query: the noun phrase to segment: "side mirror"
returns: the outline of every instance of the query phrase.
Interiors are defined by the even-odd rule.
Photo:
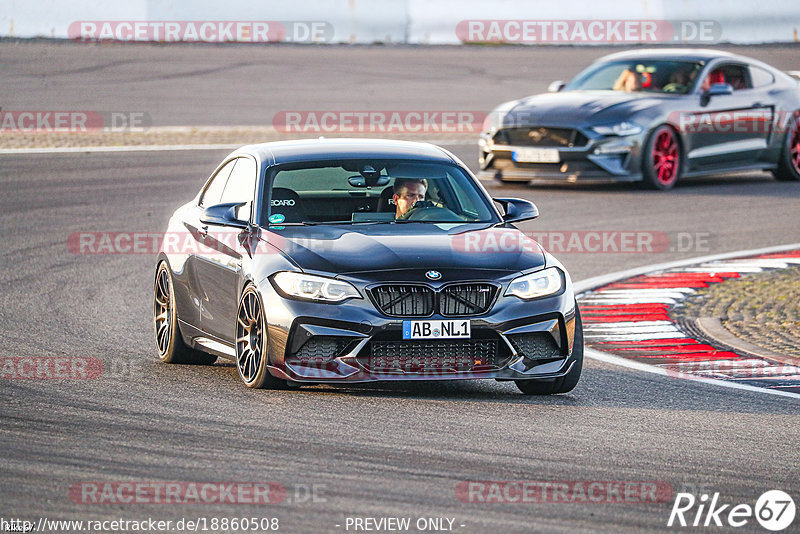
[[[206,224],[220,226],[224,226],[244,229],[249,226],[249,222],[238,219],[236,215],[237,208],[246,204],[246,202],[240,202],[238,203],[226,203],[214,205],[206,208],[200,218],[201,223]]]
[[[564,81],[560,80],[556,80],[549,84],[548,88],[547,89],[548,92],[558,92],[562,90],[564,88],[566,84]]]
[[[503,221],[508,223],[534,219],[539,216],[539,211],[535,204],[527,200],[516,198],[494,198],[493,200],[499,203],[503,206],[505,213],[503,217]]]
[[[730,84],[724,83],[718,83],[710,86],[710,88],[703,93],[704,98],[709,98],[713,96],[728,95],[733,94],[733,88]]]

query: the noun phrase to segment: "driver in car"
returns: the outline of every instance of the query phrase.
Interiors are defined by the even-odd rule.
[[[394,183],[393,190],[393,198],[396,209],[395,219],[401,219],[414,205],[417,201],[424,201],[427,188],[427,180],[421,179],[397,178]]]

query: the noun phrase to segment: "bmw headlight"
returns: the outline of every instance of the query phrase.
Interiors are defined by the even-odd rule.
[[[610,125],[603,125],[593,126],[592,130],[601,135],[605,135],[626,136],[638,134],[642,131],[642,127],[626,121]]]
[[[296,272],[277,272],[272,278],[274,285],[287,296],[302,299],[330,302],[341,302],[350,298],[362,298],[357,289],[347,282],[326,277]]]
[[[530,300],[555,294],[561,291],[564,286],[564,279],[560,271],[556,267],[552,267],[537,272],[521,276],[515,279],[510,283],[505,295],[512,295],[524,300]]]

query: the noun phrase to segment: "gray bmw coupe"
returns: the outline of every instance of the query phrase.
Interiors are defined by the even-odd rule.
[[[212,363],[219,355],[235,361],[241,380],[249,387],[283,387],[314,383],[337,383],[393,380],[512,379],[525,394],[563,393],[572,390],[580,377],[583,358],[582,327],[570,277],[561,264],[513,225],[539,216],[534,204],[521,199],[491,198],[469,170],[449,152],[429,144],[379,140],[319,140],[246,145],[224,159],[194,198],[172,215],[155,268],[154,322],[159,358],[167,363]]]
[[[599,59],[568,83],[552,82],[549,93],[500,104],[490,115],[479,141],[479,161],[482,174],[499,180],[545,183],[636,181],[649,188],[670,189],[681,176],[696,176],[730,171],[769,170],[780,180],[800,180],[800,89],[796,79],[756,59],[710,50],[663,49],[620,52]]]

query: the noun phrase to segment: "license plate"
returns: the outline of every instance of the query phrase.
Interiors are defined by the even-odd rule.
[[[403,321],[403,339],[436,339],[459,338],[470,338],[470,321],[466,320],[430,320],[426,321]]]
[[[561,160],[557,149],[522,148],[512,152],[512,159],[517,162],[538,163],[557,163]]]

